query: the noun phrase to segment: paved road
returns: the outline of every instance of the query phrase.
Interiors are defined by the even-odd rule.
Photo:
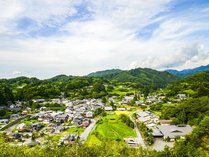
[[[92,119],[91,122],[91,123],[84,131],[80,136],[80,140],[83,141],[87,140],[88,136],[90,133],[95,127],[97,120]]]
[[[171,148],[174,146],[174,142],[167,142],[165,141],[161,138],[155,138],[154,144],[151,146],[150,147],[150,148],[155,150],[160,151],[164,150],[164,147],[167,146]]]
[[[136,131],[138,144],[142,146],[144,148],[146,148],[146,146],[143,139],[138,127],[137,126],[136,122],[135,121],[131,116],[132,115],[129,115],[130,119],[134,124],[135,129],[134,127],[135,131]]]

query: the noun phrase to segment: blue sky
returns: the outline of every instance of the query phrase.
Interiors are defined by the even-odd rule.
[[[48,78],[58,74],[77,75],[84,75],[94,71],[114,68],[129,69],[139,67],[147,67],[162,70],[170,68],[177,69],[193,68],[197,66],[209,64],[209,48],[208,44],[209,38],[209,0],[130,0],[60,0],[0,0],[0,8],[1,12],[0,19],[0,78],[7,78],[21,76],[34,76],[40,78]]]

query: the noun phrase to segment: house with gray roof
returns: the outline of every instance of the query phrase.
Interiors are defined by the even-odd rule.
[[[159,130],[160,130],[163,135],[164,140],[165,139],[169,138],[170,140],[174,140],[179,137],[182,137],[192,132],[193,129],[192,128],[190,125],[176,126],[178,125],[161,125],[157,126]]]

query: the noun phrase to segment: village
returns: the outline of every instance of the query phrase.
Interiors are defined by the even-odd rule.
[[[134,129],[136,133],[136,137],[128,137],[124,139],[128,146],[133,147],[141,146],[146,147],[145,137],[142,132],[139,124],[143,123],[146,127],[146,131],[150,133],[154,139],[153,149],[156,145],[161,148],[155,148],[162,150],[166,145],[172,147],[175,140],[183,137],[191,132],[192,132],[192,127],[188,125],[173,125],[171,120],[160,119],[159,115],[157,115],[147,110],[141,110],[145,106],[161,102],[166,97],[161,95],[149,95],[143,100],[135,100],[135,106],[137,107],[130,106],[130,102],[134,99],[135,95],[130,95],[128,96],[124,96],[122,100],[118,101],[117,97],[113,96],[108,99],[113,103],[111,105],[103,102],[99,99],[68,100],[63,98],[47,100],[41,99],[33,99],[31,103],[39,104],[40,107],[35,110],[29,107],[25,107],[23,102],[15,102],[14,104],[10,104],[9,110],[16,114],[11,114],[9,119],[1,119],[0,122],[1,131],[4,132],[6,139],[13,144],[33,146],[37,144],[42,145],[51,142],[56,142],[58,145],[69,144],[80,141],[85,142],[92,131],[96,128],[97,121],[101,118],[95,114],[100,109],[108,114],[113,114],[117,111],[123,114],[124,113],[129,115],[134,124]],[[168,99],[170,101],[180,101],[187,98],[185,94],[179,94],[175,100]],[[55,105],[56,106],[63,105],[60,109],[54,110],[50,109],[47,104]]]

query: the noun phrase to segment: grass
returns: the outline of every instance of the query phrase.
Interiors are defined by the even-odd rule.
[[[71,128],[67,129],[67,132],[71,134],[76,134],[80,135],[84,130],[84,128],[78,128],[74,127],[76,128]]]
[[[133,93],[133,95],[136,91],[137,93],[137,90],[130,88],[122,87],[124,88],[122,88],[118,86],[114,87],[114,89],[110,92],[108,93],[111,94],[117,94],[123,96],[124,96],[129,93]]]
[[[115,111],[115,113],[118,117],[119,116],[122,114],[128,115],[132,113],[131,111]]]
[[[94,134],[91,134],[88,139],[87,142],[88,147],[89,146],[100,145],[102,144],[102,140],[101,142]]]
[[[96,128],[90,135],[87,140],[87,144],[90,145],[95,145],[93,144],[99,145],[104,140],[112,140],[121,141],[125,138],[132,137],[136,137],[136,133],[133,129],[129,127],[119,119],[119,115],[115,114],[111,115],[107,115],[107,116],[102,118],[98,123]]]

